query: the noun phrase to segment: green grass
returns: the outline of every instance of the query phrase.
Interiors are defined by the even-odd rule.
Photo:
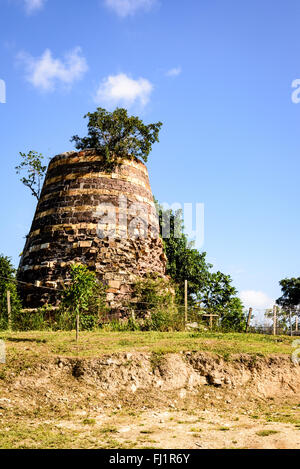
[[[114,427],[102,427],[100,431],[102,433],[106,434],[117,433],[117,429]]]
[[[262,430],[264,431],[260,431],[255,434],[258,436],[265,437],[279,433],[280,432],[278,432],[274,430]]]
[[[94,419],[84,419],[83,422],[84,425],[94,425],[96,424],[96,420]]]
[[[255,334],[221,333],[207,332],[198,334],[186,332],[107,332],[103,331],[91,332],[81,332],[78,347],[75,340],[75,332],[42,332],[0,332],[0,338],[6,342],[8,363],[18,357],[18,362],[22,361],[22,369],[30,366],[33,360],[58,356],[90,358],[113,353],[131,351],[153,353],[153,358],[155,362],[160,360],[162,354],[184,351],[200,351],[213,353],[221,355],[228,360],[235,354],[244,353],[265,356],[276,354],[290,355],[292,351],[292,344],[293,338],[287,337],[277,337]]]
[[[127,449],[132,448],[134,444],[132,442],[124,443],[112,438],[112,434],[116,433],[116,430],[109,428],[96,429],[93,425],[89,433],[79,429],[78,430],[60,429],[53,425],[43,424],[29,425],[24,422],[18,423],[11,423],[9,428],[2,428],[0,439],[0,448],[3,449],[68,449],[111,449],[115,448],[120,449]]]

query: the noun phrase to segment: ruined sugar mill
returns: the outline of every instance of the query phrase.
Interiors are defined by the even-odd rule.
[[[139,159],[124,160],[111,172],[103,170],[103,158],[94,150],[85,150],[80,152],[69,152],[54,157],[50,162],[41,194],[30,231],[26,241],[18,272],[18,279],[22,284],[21,294],[25,308],[36,308],[48,303],[55,306],[58,302],[62,285],[68,280],[69,265],[75,262],[87,265],[107,287],[107,303],[112,309],[116,309],[131,298],[133,284],[140,278],[150,273],[155,273],[161,276],[165,276],[166,262],[162,241],[159,235],[159,224],[152,195],[147,168]]]

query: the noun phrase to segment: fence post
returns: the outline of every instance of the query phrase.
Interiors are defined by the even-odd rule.
[[[80,317],[78,312],[77,311],[76,318],[76,341],[78,345],[79,339],[79,335],[80,321]]]
[[[185,325],[187,324],[188,320],[188,282],[189,281],[185,280]]]
[[[247,334],[249,329],[252,316],[253,309],[251,308],[249,308],[249,310],[247,322],[246,328],[246,332]]]
[[[296,332],[300,331],[299,330],[299,320],[298,316],[296,316],[296,320],[295,325]]]
[[[277,335],[277,307],[275,304],[273,307],[273,335]]]
[[[11,330],[11,295],[9,290],[7,290],[7,306],[8,322],[8,330]]]

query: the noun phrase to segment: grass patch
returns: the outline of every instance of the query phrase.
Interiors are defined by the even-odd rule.
[[[160,368],[162,365],[165,359],[164,353],[162,352],[152,352],[152,355],[150,360],[152,372],[155,372],[155,370]]]
[[[272,430],[263,430],[256,433],[257,436],[265,437],[279,433],[278,431]]]
[[[118,433],[117,429],[114,427],[104,427],[100,429],[100,432],[104,434],[117,433]]]
[[[84,425],[94,425],[96,424],[96,420],[94,419],[84,419],[83,422]]]

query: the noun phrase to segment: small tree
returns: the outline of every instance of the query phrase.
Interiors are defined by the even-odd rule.
[[[42,188],[43,181],[46,173],[47,166],[44,166],[42,162],[45,156],[34,151],[30,151],[29,153],[19,153],[21,157],[22,161],[20,165],[15,168],[18,175],[23,171],[26,171],[26,176],[22,177],[20,180],[24,185],[30,189],[33,196],[39,200]]]
[[[18,295],[16,282],[15,281],[15,270],[12,264],[10,259],[6,256],[0,255],[0,328],[7,328],[8,324],[7,309],[7,291],[10,291],[11,296],[11,300],[12,314],[14,318],[21,309],[21,303]]]
[[[78,150],[95,149],[104,157],[104,163],[107,169],[113,169],[119,160],[131,158],[135,157],[147,162],[148,157],[154,143],[159,141],[159,133],[162,123],[160,122],[154,124],[146,125],[137,117],[133,116],[128,116],[127,110],[122,108],[118,108],[113,112],[109,112],[102,108],[98,108],[96,112],[87,114],[83,117],[89,119],[88,126],[88,136],[81,138],[77,135],[72,137],[71,142],[75,142],[75,146]]]
[[[75,311],[76,319],[76,340],[78,343],[79,335],[80,315],[85,311],[87,311],[91,300],[96,294],[97,280],[95,273],[88,270],[88,269],[85,265],[75,264],[71,266],[70,272],[71,280],[70,284],[63,294],[62,304]]]

